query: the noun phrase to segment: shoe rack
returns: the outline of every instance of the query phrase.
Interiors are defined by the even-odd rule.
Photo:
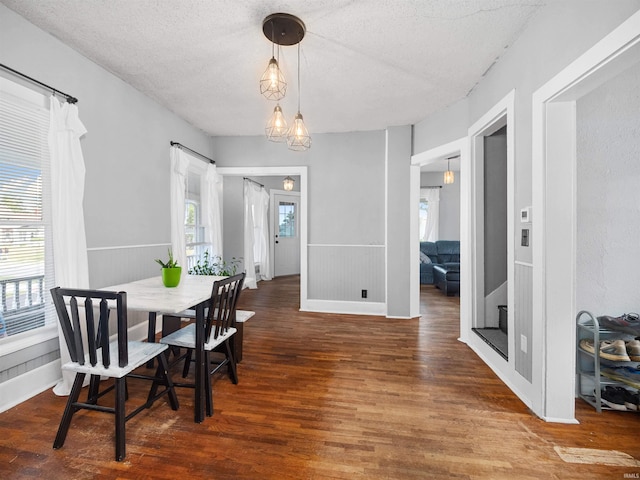
[[[576,331],[577,337],[576,345],[577,357],[576,361],[577,377],[577,389],[579,397],[594,407],[599,413],[603,410],[615,410],[602,402],[602,392],[605,387],[623,387],[633,393],[637,394],[640,388],[640,379],[625,378],[620,375],[612,374],[613,369],[626,366],[637,368],[639,361],[618,361],[602,358],[600,354],[601,340],[621,340],[625,341],[632,340],[633,336],[622,332],[609,330],[600,326],[596,317],[587,311],[580,311],[576,318],[577,327]],[[580,342],[585,339],[592,341],[594,351],[590,352],[580,347]],[[637,396],[635,404],[637,406]]]

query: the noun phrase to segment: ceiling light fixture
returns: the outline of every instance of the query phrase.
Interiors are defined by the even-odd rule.
[[[275,45],[274,41],[275,33],[275,27],[272,22],[271,25],[272,57],[270,60],[267,67],[260,80],[260,93],[268,99],[277,101],[283,98],[286,94],[287,83],[281,70],[278,61],[275,57]],[[263,31],[265,31],[265,35],[267,35],[264,24],[263,26]],[[278,49],[278,59],[279,57],[279,47]]]
[[[302,114],[300,112],[300,45],[298,42],[298,106],[297,113],[294,118],[294,121],[287,134],[287,142],[289,149],[296,151],[303,151],[309,149],[311,145],[311,138],[304,123]]]
[[[283,13],[276,13],[266,17],[263,22],[263,33],[272,43],[272,59],[260,82],[260,91],[267,98],[273,100],[280,100],[286,94],[286,83],[274,55],[275,45],[282,46],[298,45],[297,55],[298,109],[291,126],[288,130],[280,105],[277,104],[265,128],[266,136],[270,141],[279,142],[286,140],[289,150],[302,151],[309,149],[311,144],[311,139],[300,112],[300,44],[306,32],[305,24],[298,18],[292,15]],[[277,90],[280,93],[266,94],[270,91],[271,85],[279,84],[275,70],[276,66],[284,84],[284,89]]]
[[[282,142],[286,141],[287,131],[288,133],[288,127],[281,108],[279,104],[274,107],[274,111],[265,129],[268,140],[275,142]]]
[[[455,158],[457,157],[452,157],[447,159],[447,170],[444,174],[444,183],[447,184],[453,184],[454,182],[454,173],[450,168],[450,160],[451,158]]]
[[[294,179],[289,176],[288,176],[283,179],[283,187],[285,191],[292,191],[294,186]]]

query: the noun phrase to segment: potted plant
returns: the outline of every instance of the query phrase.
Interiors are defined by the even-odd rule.
[[[171,249],[168,249],[168,261],[164,262],[159,259],[154,260],[162,266],[162,280],[165,287],[175,287],[179,284],[181,275],[182,267],[179,266],[173,256]]]
[[[194,266],[189,270],[189,274],[194,275],[232,276],[236,274],[237,268],[239,261],[235,257],[228,263],[219,256],[210,256],[209,251],[205,250],[202,261],[198,260]]]

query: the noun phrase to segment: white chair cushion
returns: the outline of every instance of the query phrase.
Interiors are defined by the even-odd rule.
[[[110,367],[106,369],[102,362],[102,349],[98,349],[97,354],[97,362],[95,367],[91,365],[88,354],[85,355],[85,364],[81,365],[76,362],[69,362],[63,365],[61,369],[87,374],[104,376],[112,378],[121,378],[128,374],[135,369],[149,361],[168,348],[168,346],[158,343],[151,343],[136,341],[128,341],[128,355],[129,361],[127,367],[119,367],[118,352],[118,345],[117,340],[109,343],[110,355]]]
[[[195,324],[191,324],[174,332],[162,338],[160,342],[167,345],[195,349]],[[210,338],[209,342],[205,343],[204,348],[205,350],[210,351],[214,349],[237,332],[237,328],[229,328],[225,335],[219,335],[217,339]]]
[[[236,310],[236,321],[241,323],[245,322],[251,318],[255,315],[255,311]]]
[[[246,321],[255,315],[255,311],[236,310],[236,322],[244,322]],[[185,310],[174,315],[177,317],[180,317],[184,319],[195,319],[195,310]],[[206,316],[206,309],[205,314]]]

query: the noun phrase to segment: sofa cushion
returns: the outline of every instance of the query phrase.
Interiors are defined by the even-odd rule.
[[[432,263],[432,261],[430,257],[428,255],[421,251],[420,254],[420,263],[424,264],[428,264]]]
[[[460,242],[457,240],[441,240],[436,242],[437,254],[437,263],[442,264],[460,262]]]
[[[429,257],[432,263],[437,263],[438,259],[438,253],[437,248],[435,242],[430,242],[426,241],[424,242],[420,242],[420,252],[423,253]],[[421,259],[421,263],[423,263],[422,261]]]

